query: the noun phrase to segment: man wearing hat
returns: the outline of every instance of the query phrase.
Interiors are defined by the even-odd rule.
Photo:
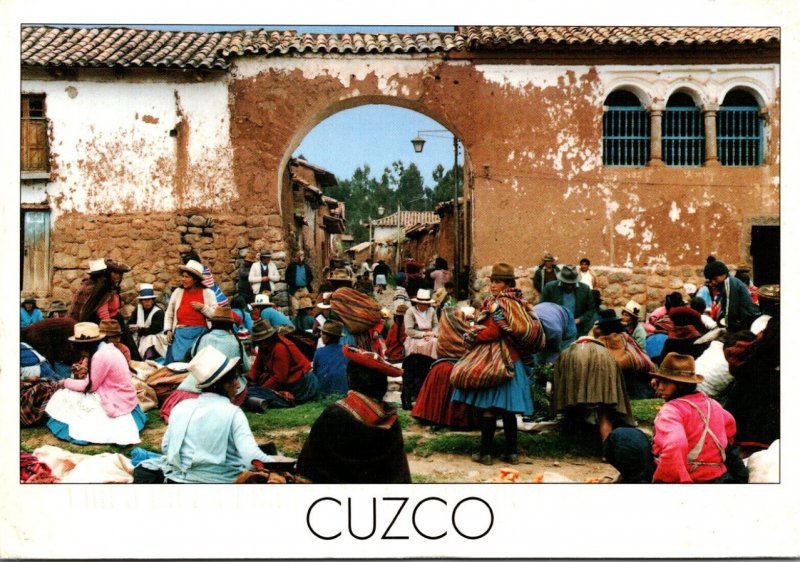
[[[557,279],[546,284],[538,302],[552,302],[563,306],[571,312],[575,321],[578,337],[586,336],[594,324],[596,315],[595,302],[590,288],[579,281],[579,273],[576,265],[564,265],[556,275]]]
[[[251,315],[254,322],[259,319],[266,319],[273,327],[278,328],[281,333],[286,333],[295,329],[294,325],[289,318],[277,309],[270,299],[270,295],[256,295],[254,302],[251,304],[253,311]]]
[[[285,275],[285,279],[291,299],[291,309],[297,312],[300,298],[307,296],[313,291],[313,274],[311,269],[305,261],[305,253],[302,250],[295,252],[293,261],[288,265]]]
[[[546,284],[557,279],[557,275],[561,268],[561,267],[557,265],[556,257],[547,252],[544,255],[540,264],[536,269],[532,277],[532,282],[535,293],[541,295],[543,292]]]
[[[644,481],[650,473],[653,482],[676,483],[725,483],[746,480],[746,471],[731,446],[737,428],[733,416],[717,402],[698,390],[696,385],[703,381],[703,376],[695,373],[695,363],[691,356],[668,353],[658,370],[651,373],[656,382],[656,396],[666,400],[654,421],[654,436],[651,458],[642,449],[648,445],[632,428],[621,428],[613,430],[605,445],[605,456],[620,472],[624,481]],[[631,458],[637,458],[641,462],[631,463]],[[730,474],[726,462],[733,469]]]
[[[154,359],[166,356],[167,346],[166,337],[163,333],[164,329],[164,312],[156,303],[156,295],[152,284],[142,283],[140,287],[135,323],[129,326],[142,359]]]
[[[344,395],[348,391],[346,370],[347,366],[347,360],[344,356],[340,341],[344,325],[338,320],[329,320],[321,327],[321,339],[324,346],[316,350],[312,361],[313,370],[319,383],[319,391],[321,395],[339,394]]]
[[[742,281],[731,275],[727,266],[722,262],[717,260],[707,264],[704,269],[704,275],[712,287],[716,287],[719,292],[719,313],[716,319],[719,324],[725,326],[730,333],[743,329],[748,329],[750,325],[761,313],[759,308],[753,301],[749,288]]]
[[[22,301],[20,311],[20,329],[26,328],[30,325],[43,319],[43,315],[41,311],[38,307],[35,298],[31,297],[27,297]]]
[[[403,437],[396,411],[382,401],[388,386],[387,376],[402,376],[402,371],[385,362],[376,354],[345,345],[342,352],[348,361],[347,370],[349,391],[344,398],[328,406],[314,423],[298,459],[298,473],[316,483],[341,484],[352,483],[411,483],[410,472],[404,448]]]
[[[280,281],[280,274],[276,265],[271,261],[272,253],[265,248],[260,251],[257,255],[259,261],[252,264],[248,278],[251,285],[251,289],[254,295],[263,294],[266,290],[274,294],[274,284]]]
[[[188,365],[188,370],[201,394],[196,400],[186,400],[174,407],[162,444],[163,456],[143,461],[134,471],[134,483],[232,483],[243,471],[251,469],[253,461],[270,462],[277,459],[262,452],[255,440],[246,417],[240,408],[231,403],[231,399],[239,392],[239,380],[236,374],[237,359],[231,359],[213,347],[206,347],[199,352]]]

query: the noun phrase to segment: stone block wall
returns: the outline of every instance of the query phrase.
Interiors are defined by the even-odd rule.
[[[616,308],[618,312],[630,299],[643,305],[648,313],[663,305],[666,295],[675,291],[679,292],[686,298],[686,294],[682,287],[686,283],[693,283],[699,287],[704,283],[703,266],[686,266],[671,267],[660,265],[655,267],[615,268],[591,267],[597,278],[597,289],[601,292],[602,306]],[[472,285],[472,303],[478,305],[489,293],[489,277],[492,266],[486,266],[479,269]],[[517,286],[529,300],[535,298],[531,278],[535,269],[516,267],[515,272]]]
[[[123,277],[121,296],[125,303],[135,303],[139,282],[152,283],[158,294],[179,286],[180,254],[193,249],[210,268],[218,284],[228,297],[234,295],[241,258],[251,249],[257,251],[267,247],[273,251],[273,260],[282,273],[288,264],[281,217],[265,207],[255,205],[248,208],[247,214],[201,210],[184,210],[177,213],[143,213],[87,215],[74,213],[60,216],[54,225],[51,240],[53,271],[51,300],[60,299],[68,303],[87,274],[89,260],[109,257],[129,265],[132,270]]]

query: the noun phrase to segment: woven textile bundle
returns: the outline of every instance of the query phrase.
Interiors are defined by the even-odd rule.
[[[443,310],[439,323],[439,329],[437,341],[437,354],[439,358],[459,358],[465,355],[468,350],[463,339],[464,334],[470,330],[470,324],[456,314],[456,309],[449,308]]]
[[[364,332],[381,321],[382,317],[380,312],[381,308],[377,302],[368,296],[354,289],[344,287],[336,290],[331,297],[331,308],[341,319],[352,335]]]

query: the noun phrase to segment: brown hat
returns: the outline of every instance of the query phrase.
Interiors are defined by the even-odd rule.
[[[64,302],[60,300],[55,300],[50,303],[49,313],[65,311],[69,310]]]
[[[780,301],[780,284],[771,284],[769,285],[764,285],[759,288],[757,292],[759,299],[760,300],[776,302],[776,303]]]
[[[99,326],[99,330],[105,337],[109,337],[118,336],[122,335],[122,331],[120,325],[117,320],[109,319],[111,320],[101,320]]]
[[[330,335],[342,337],[343,327],[343,323],[335,320],[327,320],[321,329],[321,332],[326,333]]]
[[[695,361],[693,357],[689,355],[682,355],[675,352],[670,352],[664,358],[661,364],[656,371],[651,371],[650,375],[659,378],[681,383],[694,384],[701,383],[705,378],[701,375],[695,373]]]
[[[409,307],[407,304],[398,304],[394,312],[395,317],[396,316],[404,316]]]
[[[316,306],[310,297],[305,297],[299,298],[298,306],[298,310],[310,309]]]
[[[108,270],[115,271],[119,273],[125,273],[130,271],[130,267],[124,263],[118,262],[107,257],[104,261]]]
[[[507,280],[511,280],[515,279],[514,267],[509,264],[500,262],[493,264],[491,272],[490,279]]]
[[[223,322],[234,323],[234,320],[231,309],[227,307],[217,306],[211,318],[211,322]]]
[[[580,275],[578,269],[575,265],[564,265],[561,269],[556,275],[557,279],[563,283],[572,284],[577,284],[580,279]]]
[[[269,321],[265,319],[259,319],[253,323],[251,334],[251,339],[253,342],[258,341],[265,340],[277,334],[277,329],[273,327]]]

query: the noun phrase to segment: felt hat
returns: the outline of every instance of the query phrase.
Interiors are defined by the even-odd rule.
[[[250,250],[249,249],[243,258],[245,262],[248,262],[252,263],[256,261],[257,259],[257,255],[254,251]]]
[[[360,349],[346,344],[342,349],[344,355],[348,360],[365,368],[377,375],[396,377],[403,375],[403,370],[396,367],[382,359],[378,354]]]
[[[96,342],[102,340],[105,336],[100,330],[97,324],[89,322],[81,322],[75,324],[73,329],[74,331],[73,336],[67,338],[69,341],[82,343]]]
[[[555,262],[557,258],[550,253],[549,252],[545,252],[542,259],[543,262]]]
[[[670,352],[664,358],[656,371],[651,371],[649,375],[659,378],[681,383],[697,384],[705,380],[702,375],[695,373],[695,361],[693,357],[689,355],[682,355],[675,352]]]
[[[316,305],[320,309],[331,309],[330,300],[333,293],[331,291],[322,293],[320,302]]]
[[[598,315],[599,317],[595,324],[598,326],[607,326],[615,324],[621,326],[621,318],[617,316],[615,309],[604,309],[599,311]]]
[[[702,326],[702,317],[699,312],[689,307],[682,306],[680,307],[675,307],[670,309],[669,316],[675,326],[684,326],[693,325],[698,327]]]
[[[35,308],[36,307],[37,307],[36,299],[32,297],[27,297],[22,301],[21,305],[28,304],[33,304]]]
[[[253,342],[267,339],[277,334],[278,330],[272,326],[268,320],[264,319],[259,319],[252,324],[251,339]]]
[[[315,304],[313,302],[310,297],[306,296],[299,299],[298,308],[300,310],[304,310],[314,308]]]
[[[223,322],[234,323],[234,320],[231,308],[221,306],[217,306],[211,318],[211,322]]]
[[[391,314],[388,308],[384,307],[380,309],[380,313],[381,315],[384,319],[388,319],[391,315]]]
[[[255,295],[255,299],[253,303],[250,304],[253,306],[275,306],[270,300],[269,295],[261,294],[257,294],[259,295]]]
[[[124,263],[118,262],[109,258],[105,258],[105,262],[107,269],[121,273],[125,273],[130,271],[130,267]]]
[[[431,295],[431,291],[428,289],[418,289],[417,293],[415,297],[410,300],[415,303],[424,304],[432,304],[433,302]]]
[[[270,258],[271,260],[272,255],[272,251],[265,249],[264,249],[257,253],[258,259],[266,258]]]
[[[397,316],[403,316],[409,308],[407,304],[403,303],[401,303],[395,307],[394,315]]]
[[[735,266],[735,270],[738,272],[744,272],[746,273],[751,271],[751,267],[746,263],[745,262],[741,262]]]
[[[709,263],[704,267],[704,277],[707,279],[712,279],[721,275],[725,275],[729,273],[729,268],[722,262],[717,260]]]
[[[564,265],[561,269],[557,274],[557,279],[563,283],[572,284],[578,283],[580,276],[578,269],[575,265]]]
[[[59,300],[55,300],[50,303],[49,313],[67,311],[68,309],[67,305],[63,301]]]
[[[329,320],[322,326],[321,331],[330,335],[337,336],[341,337],[343,330],[343,323],[335,320]]]
[[[154,290],[153,285],[148,283],[141,283],[140,286],[138,300],[156,299],[156,296]]]
[[[188,273],[201,280],[203,276],[203,266],[198,262],[194,260],[190,260],[184,265],[179,265],[178,268],[179,271],[184,271]]]
[[[114,336],[122,336],[122,331],[121,326],[117,320],[110,319],[108,320],[101,320],[99,326],[99,330],[105,337]]]
[[[210,387],[218,381],[238,363],[239,359],[238,357],[231,359],[221,352],[212,346],[207,346],[200,350],[188,364],[187,369],[197,382],[197,388],[204,389]]]
[[[769,285],[764,285],[759,288],[757,292],[759,300],[769,301],[778,303],[780,300],[780,284],[771,284]]]
[[[103,259],[97,259],[93,260],[89,260],[89,274],[105,271],[107,268],[106,261]]]
[[[512,265],[505,263],[500,262],[493,264],[490,276],[490,279],[507,280],[511,280],[515,279],[514,269]]]
[[[641,309],[641,305],[637,302],[633,300],[631,300],[623,307],[622,311],[628,313],[632,316],[636,318],[640,318]]]

